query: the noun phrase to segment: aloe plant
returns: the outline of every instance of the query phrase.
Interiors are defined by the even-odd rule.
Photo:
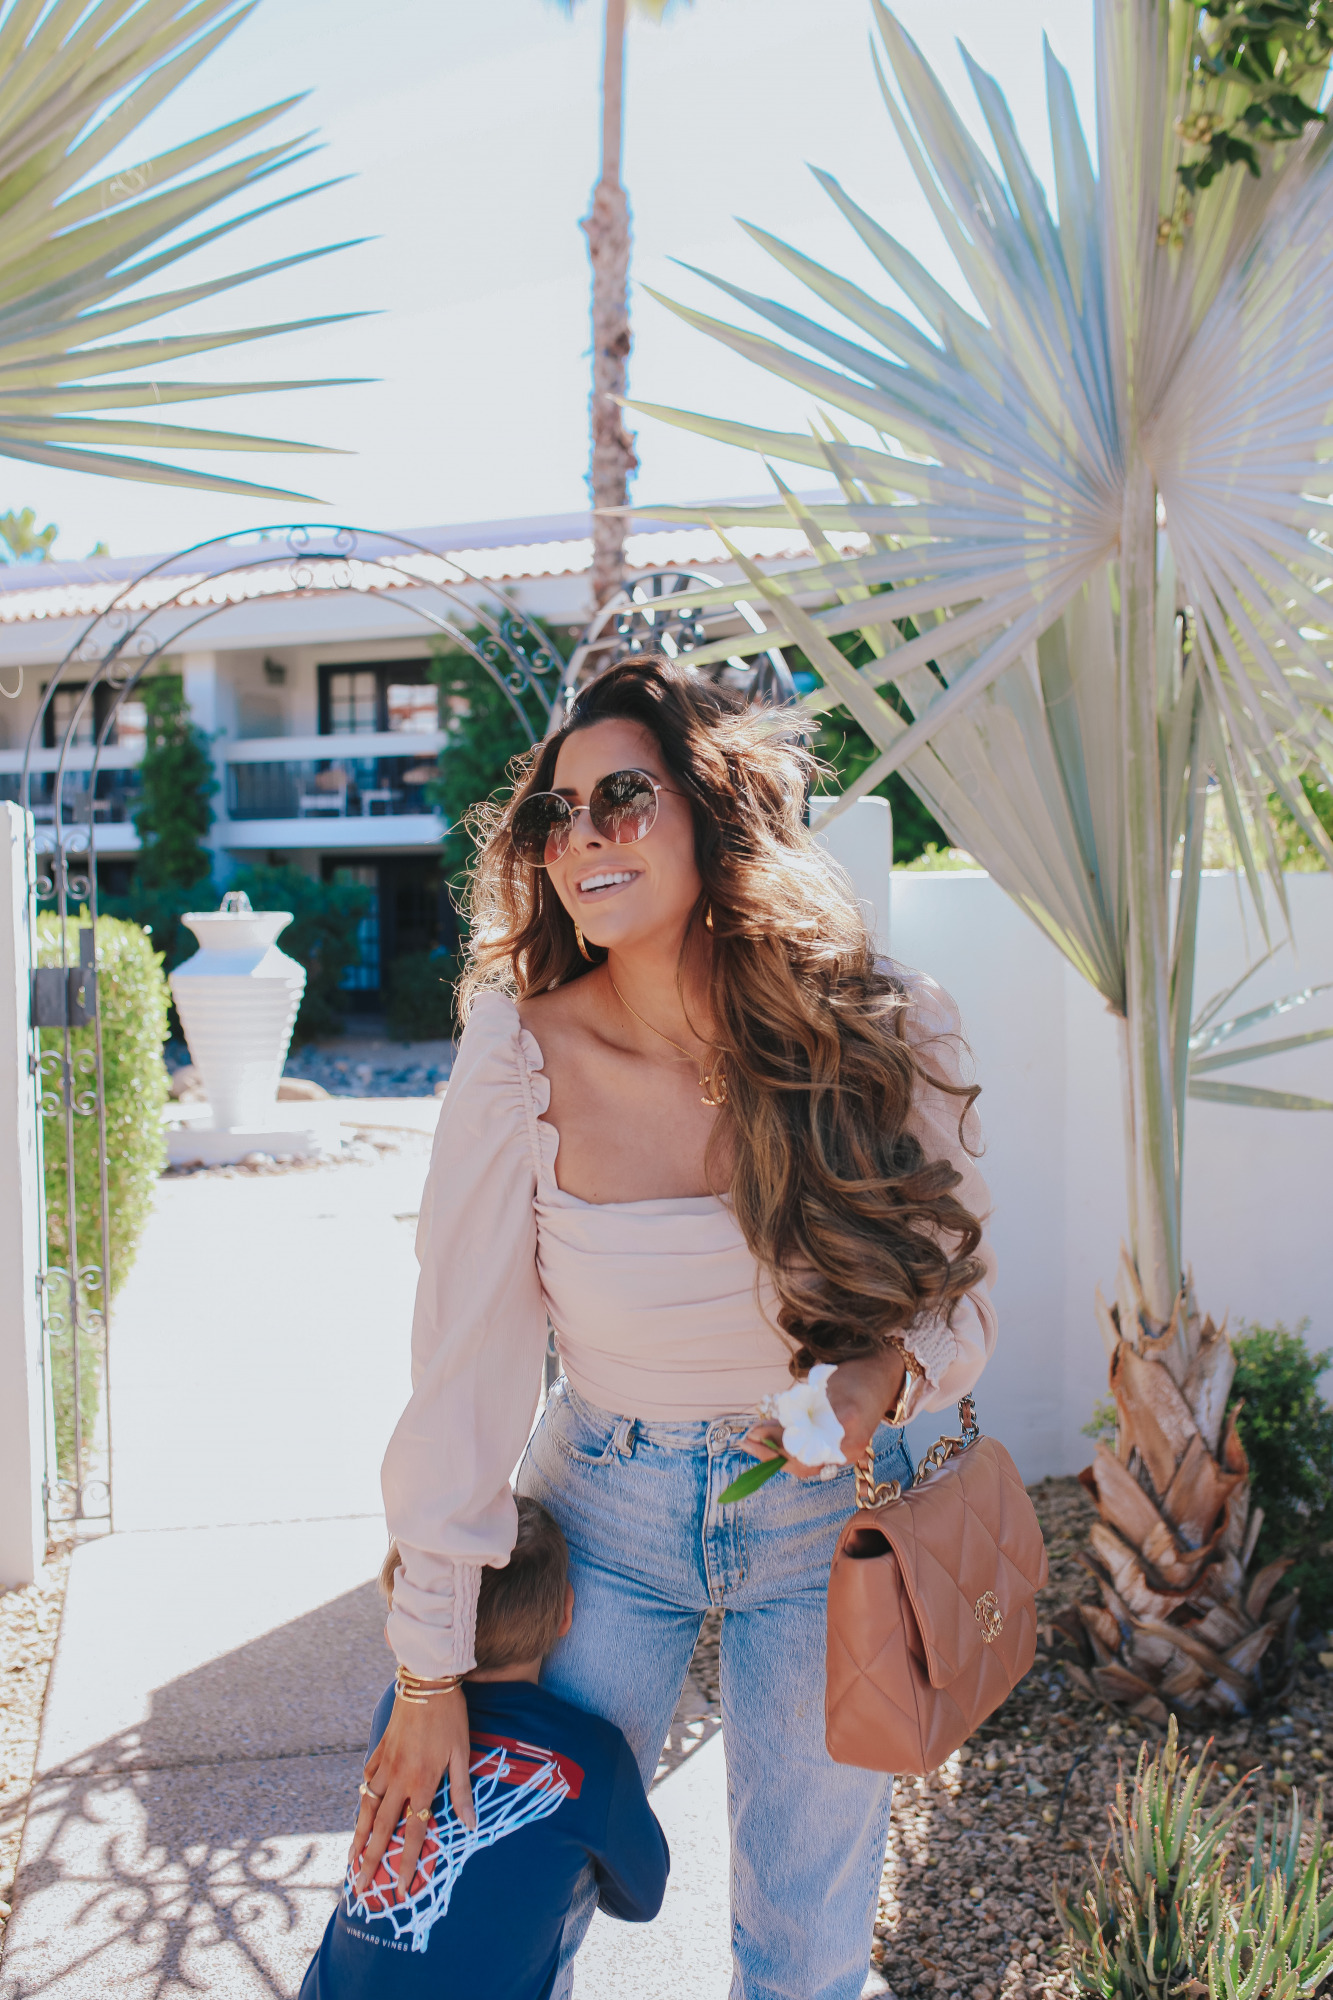
[[[1207,1994],[1209,2000],[1299,2000],[1314,1994],[1333,1968],[1333,1893],[1323,1889],[1323,1814],[1307,1829],[1299,1796],[1292,1799],[1285,1822],[1277,1811],[1269,1832],[1261,1810],[1249,1861],[1237,1866],[1245,1784],[1238,1783],[1208,1804],[1214,1773],[1181,1751],[1174,1716],[1164,1743],[1154,1755],[1142,1744],[1132,1782],[1117,1781],[1108,1855],[1073,1897],[1057,1889],[1055,1904],[1070,1943],[1073,1974],[1078,1991],[1106,2000],[1180,2000],[1180,1996]]]
[[[1316,107],[1327,75],[1333,0],[1246,15],[1220,0],[1096,0],[1096,148],[1083,137],[1067,72],[1045,51],[1056,206],[1032,168],[996,82],[967,59],[997,164],[976,143],[908,34],[877,0],[884,105],[971,297],[962,303],[826,172],[816,177],[884,275],[876,292],[842,277],[829,263],[747,223],[751,237],[814,296],[817,317],[715,277],[719,290],[781,338],[671,305],[688,322],[818,400],[810,433],[772,433],[735,420],[635,404],[667,421],[833,479],[839,501],[802,502],[775,469],[773,505],[706,509],[716,527],[798,521],[813,560],[779,575],[735,557],[769,607],[771,630],[694,654],[694,660],[796,643],[824,679],[808,711],[844,706],[881,749],[843,802],[900,770],[956,845],[974,855],[1100,993],[1120,1022],[1124,1059],[1130,1251],[1102,1330],[1156,1373],[1140,1376],[1140,1421],[1175,1439],[1169,1466],[1154,1445],[1157,1549],[1172,1569],[1223,1528],[1224,1506],[1245,1466],[1210,1453],[1214,1514],[1195,1520],[1205,1495],[1194,1463],[1178,1515],[1166,1489],[1216,1427],[1210,1402],[1215,1337],[1185,1295],[1182,1183],[1187,1096],[1206,1094],[1216,1048],[1190,1050],[1206,795],[1215,786],[1261,923],[1287,911],[1273,810],[1284,808],[1327,861],[1333,845],[1301,782],[1333,768],[1333,632],[1328,591],[1333,392],[1333,135]],[[1245,127],[1250,158],[1213,157],[1212,133]],[[1158,1661],[1153,1685],[1190,1680],[1196,1661],[1182,1653]],[[1124,1430],[1128,1469],[1137,1478],[1152,1440]],[[855,633],[871,653],[854,669],[839,644]],[[1147,1546],[1127,1550],[1162,1596]],[[1299,86],[1285,98],[1268,84],[1291,68]],[[1136,1620],[1119,1596],[1112,1616],[1132,1633]],[[1236,1576],[1210,1629],[1226,1628]],[[1249,1699],[1223,1679],[1217,1699]]]
[[[322,450],[313,444],[162,423],[165,406],[235,395],[338,384],[331,380],[192,382],[141,376],[174,361],[354,314],[164,337],[137,334],[149,322],[268,274],[329,254],[339,244],[303,249],[266,264],[168,290],[151,289],[160,272],[252,219],[317,191],[310,186],[196,231],[195,222],[219,204],[258,189],[275,174],[309,156],[308,136],[273,143],[226,160],[300,100],[288,98],[109,175],[104,166],[150,115],[254,10],[227,0],[116,0],[12,0],[0,10],[0,438],[0,455],[68,470],[282,499],[311,497],[124,453],[121,447],[241,452]],[[140,409],[149,419],[106,414]]]

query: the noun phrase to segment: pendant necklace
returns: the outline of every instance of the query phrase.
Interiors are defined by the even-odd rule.
[[[710,1076],[709,1069],[695,1056],[655,1027],[636,1011],[620,992],[607,971],[613,990],[623,1006],[642,1025],[674,1049],[682,1058],[696,1065],[703,1106],[716,1109],[726,1102],[727,1090],[725,1077],[718,1068],[716,1075]]]

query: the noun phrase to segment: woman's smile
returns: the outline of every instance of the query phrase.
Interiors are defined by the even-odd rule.
[[[618,893],[636,880],[643,871],[638,869],[612,869],[602,865],[591,869],[576,880],[574,886],[576,895],[582,900],[603,900]]]

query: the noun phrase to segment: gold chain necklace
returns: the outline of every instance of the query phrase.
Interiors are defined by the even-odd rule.
[[[715,1109],[725,1103],[727,1095],[726,1080],[719,1067],[711,1077],[709,1070],[698,1058],[655,1027],[634,1009],[621,993],[608,970],[608,977],[617,997],[629,1013],[647,1029],[674,1049],[682,1058],[696,1065],[701,1093],[701,1104]]]

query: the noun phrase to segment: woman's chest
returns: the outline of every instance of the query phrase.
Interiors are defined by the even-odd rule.
[[[600,1204],[701,1196],[722,1191],[730,1180],[721,1144],[710,1152],[718,1110],[703,1105],[696,1067],[682,1063],[673,1067],[604,1056],[595,1063],[547,1061],[551,1094],[546,1119],[560,1135],[555,1170],[559,1190],[583,1201]]]

